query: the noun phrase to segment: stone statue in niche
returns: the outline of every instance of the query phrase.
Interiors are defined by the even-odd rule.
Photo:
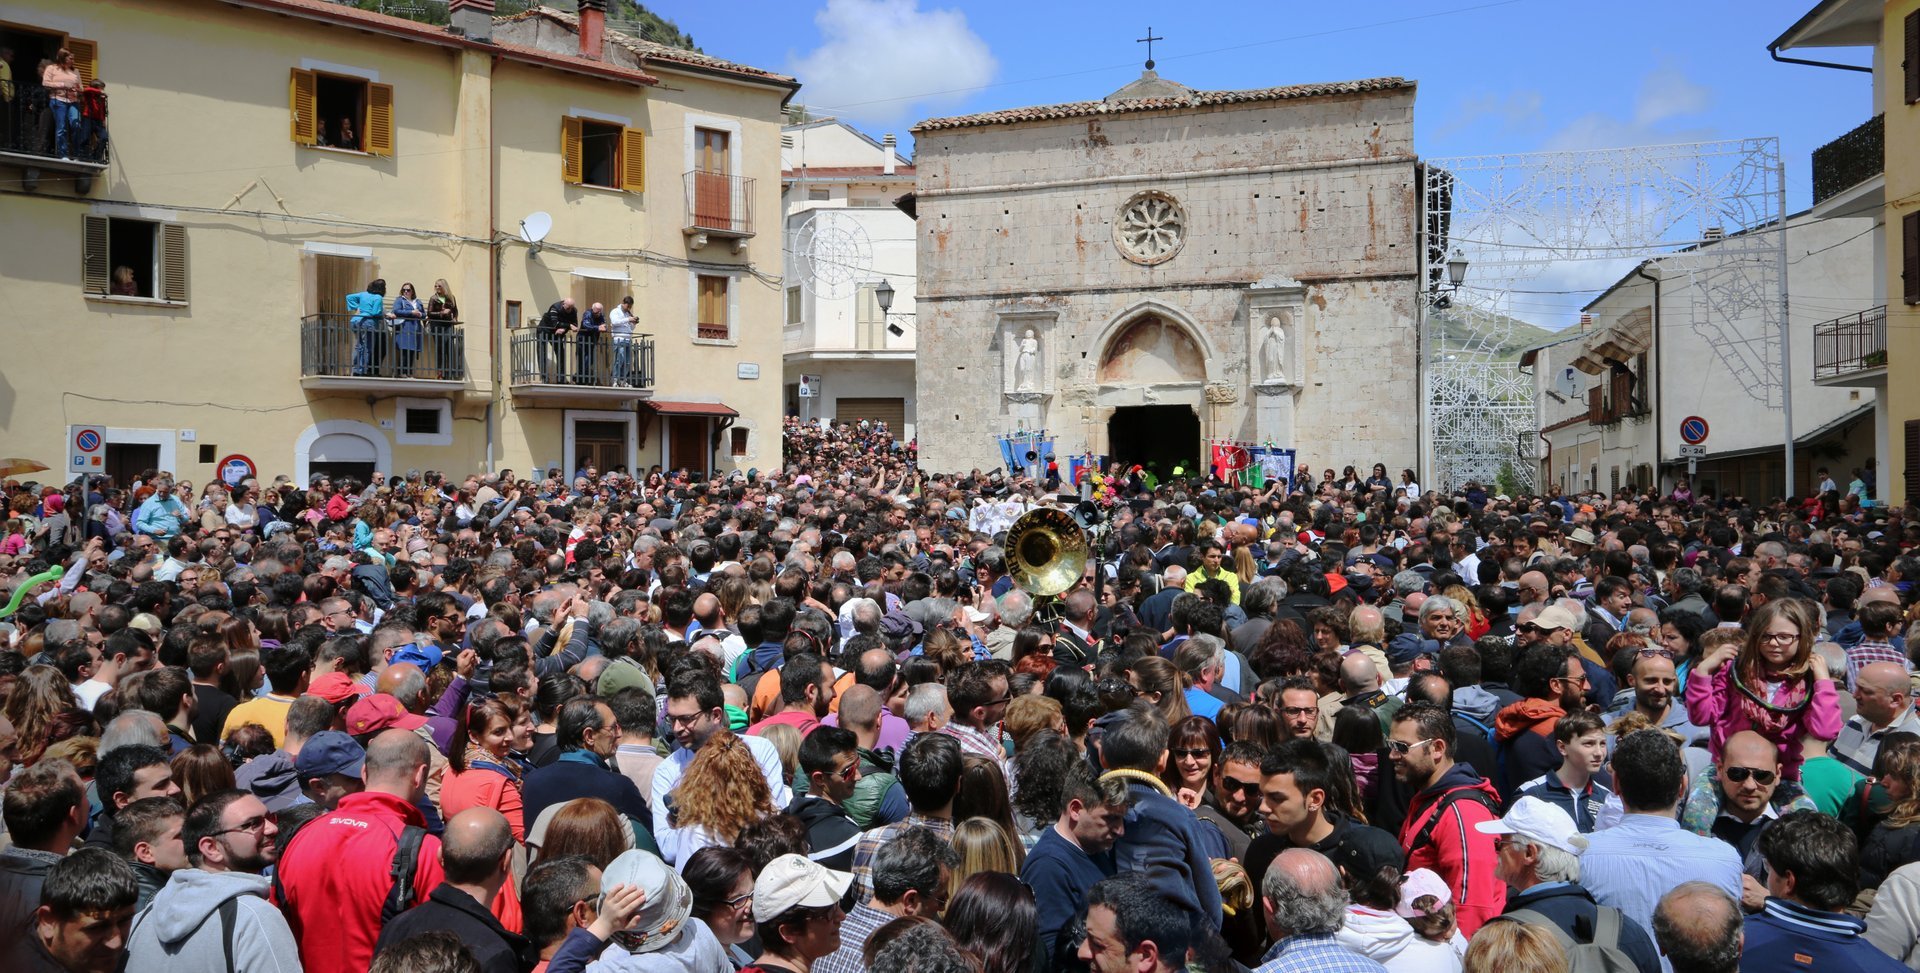
[[[1033,329],[1029,328],[1024,333],[1015,362],[1014,374],[1016,391],[1023,392],[1037,391],[1039,360],[1039,342]]]
[[[1259,381],[1264,384],[1285,384],[1288,380],[1286,373],[1287,343],[1287,329],[1292,323],[1291,311],[1281,310],[1267,316],[1265,330],[1260,346],[1258,358],[1260,370]]]

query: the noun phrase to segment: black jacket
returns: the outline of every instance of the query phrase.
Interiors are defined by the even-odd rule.
[[[434,889],[427,900],[393,919],[381,932],[375,948],[376,955],[392,944],[429,931],[452,932],[477,960],[483,973],[528,973],[538,962],[538,953],[524,936],[507,931],[485,906],[466,893],[443,883]]]
[[[1862,888],[1877,888],[1893,870],[1920,859],[1920,826],[1893,827],[1884,821],[1875,826],[1860,852],[1861,884]]]
[[[799,794],[785,811],[798,818],[807,826],[810,848],[809,858],[825,867],[839,871],[852,871],[854,849],[863,833],[845,810],[825,798],[807,794]]]

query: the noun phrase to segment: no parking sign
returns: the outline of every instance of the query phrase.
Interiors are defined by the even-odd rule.
[[[217,468],[220,479],[230,487],[237,486],[246,479],[255,477],[257,473],[253,460],[242,454],[232,454],[220,460]]]
[[[68,430],[69,448],[68,453],[70,460],[68,473],[79,474],[103,472],[106,427],[91,425],[69,425]]]

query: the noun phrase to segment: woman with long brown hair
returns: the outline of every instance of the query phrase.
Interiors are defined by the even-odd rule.
[[[449,765],[443,777],[440,794],[442,812],[447,819],[471,807],[491,807],[507,818],[516,841],[524,839],[523,765],[515,753],[531,747],[533,728],[531,712],[514,696],[494,696],[470,704],[457,722],[449,748]]]
[[[1169,660],[1156,655],[1140,657],[1127,666],[1127,680],[1139,694],[1154,705],[1171,726],[1176,726],[1192,715],[1184,694],[1185,682],[1183,675]]]
[[[172,757],[170,764],[171,776],[181,790],[181,803],[190,806],[208,794],[235,788],[235,775],[233,767],[219,747],[211,743],[202,743],[188,747]]]
[[[720,730],[701,748],[670,795],[673,826],[655,837],[664,858],[682,869],[695,850],[710,845],[732,845],[744,828],[776,812],[765,777],[743,740],[726,730]]]
[[[1875,825],[1860,850],[1861,888],[1877,888],[1893,870],[1920,859],[1920,741],[1900,740],[1884,747],[1877,759],[1883,770],[1878,781],[1894,804],[1887,817]]]
[[[35,763],[48,745],[54,742],[49,732],[53,721],[63,712],[78,708],[72,690],[59,670],[49,665],[32,665],[23,670],[13,683],[5,704],[4,713],[15,729],[18,742],[19,763],[26,766]]]

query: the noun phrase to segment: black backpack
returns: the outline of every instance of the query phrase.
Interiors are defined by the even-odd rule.
[[[1443,816],[1453,805],[1462,801],[1477,803],[1486,808],[1497,818],[1503,813],[1497,799],[1476,787],[1461,787],[1448,792],[1439,798],[1432,813],[1407,846],[1408,855],[1430,843],[1434,832]]]

